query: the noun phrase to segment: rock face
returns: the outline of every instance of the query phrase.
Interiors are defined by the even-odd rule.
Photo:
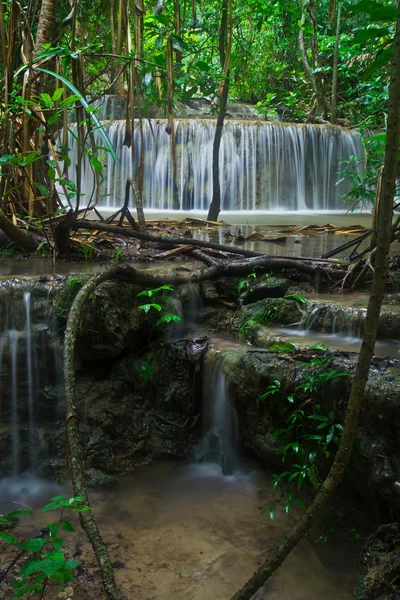
[[[361,554],[360,561],[362,565],[363,572],[354,590],[354,596],[356,600],[398,600],[400,597],[400,523],[392,523],[380,526],[377,531],[368,541]]]
[[[225,374],[230,398],[237,411],[243,442],[268,463],[282,467],[282,449],[290,439],[275,436],[276,431],[287,427],[287,416],[296,409],[303,410],[306,416],[313,414],[314,406],[318,404],[323,415],[333,414],[335,422],[342,424],[357,358],[354,353],[335,352],[331,353],[304,351],[287,355],[279,352],[269,352],[252,350],[229,350],[210,352],[207,359],[219,363]],[[374,359],[365,392],[357,434],[358,441],[357,450],[354,454],[349,481],[369,502],[379,504],[384,498],[394,514],[400,514],[400,445],[397,432],[400,426],[400,362],[390,359]],[[315,381],[319,372],[336,372],[349,374],[319,382],[314,391],[295,391],[308,378]],[[280,389],[260,401],[263,393],[278,380]],[[329,467],[329,461],[325,461],[318,466],[321,474]],[[317,358],[321,365],[309,363]],[[294,396],[294,402],[288,402],[288,396]]]

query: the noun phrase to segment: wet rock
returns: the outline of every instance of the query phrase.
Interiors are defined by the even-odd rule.
[[[363,569],[362,574],[355,587],[354,596],[355,600],[398,600],[400,597],[400,523],[392,523],[380,526],[375,534],[371,536],[362,551],[360,559]]]
[[[91,467],[109,473],[113,473],[115,469],[112,454],[112,443],[108,436],[106,436],[101,428],[97,428],[94,432],[89,441],[87,447],[87,464]]]
[[[266,352],[255,349],[225,350],[220,352],[210,349],[206,361],[218,361],[225,374],[229,396],[236,409],[243,442],[268,463],[282,467],[281,448],[285,438],[275,438],[276,430],[287,428],[287,417],[292,409],[309,406],[309,395],[302,396],[295,388],[304,381],[304,374],[332,371],[349,374],[319,383],[312,395],[312,401],[320,405],[322,414],[327,415],[332,412],[336,422],[342,423],[346,409],[357,358],[354,353],[336,352],[332,354],[320,353],[317,358],[328,360],[319,365],[313,365],[308,361],[316,355],[309,351],[300,351],[286,355],[280,352]],[[357,433],[357,450],[353,456],[348,484],[354,488],[373,505],[378,506],[380,502],[390,506],[393,514],[400,514],[400,445],[398,434],[400,427],[400,381],[399,360],[374,359],[365,391]],[[277,380],[280,384],[279,390],[261,401],[260,396]],[[324,458],[324,463],[317,467],[322,474],[330,464]],[[294,394],[295,402],[289,405],[288,396]]]
[[[255,279],[255,284],[250,286],[247,290],[240,295],[239,299],[245,304],[247,304],[268,298],[281,298],[285,295],[291,284],[291,282],[287,279],[274,277]]]
[[[118,481],[117,477],[102,472],[95,469],[90,469],[85,472],[85,480],[88,487],[94,489],[106,489],[115,487],[117,485]]]

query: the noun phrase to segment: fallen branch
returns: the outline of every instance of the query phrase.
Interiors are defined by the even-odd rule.
[[[244,249],[233,246],[214,243],[188,238],[157,235],[135,231],[122,227],[115,226],[103,223],[98,223],[87,220],[81,220],[76,225],[76,229],[86,229],[103,231],[141,240],[178,246],[184,245],[217,250],[224,252],[245,256],[250,258],[265,257],[265,254]],[[278,256],[273,258],[279,260],[286,261],[290,261],[290,266],[299,266],[302,262],[311,263],[317,263],[327,269],[332,269],[339,264],[335,261],[320,259],[297,257],[290,257],[290,258]],[[289,265],[282,264],[282,268]],[[307,272],[314,272],[315,268]]]

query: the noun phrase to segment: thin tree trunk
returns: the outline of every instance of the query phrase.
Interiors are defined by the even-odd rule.
[[[311,85],[315,94],[317,102],[317,107],[316,116],[319,118],[325,119],[327,110],[327,102],[319,82],[313,73],[309,63],[305,46],[304,35],[304,27],[306,19],[306,10],[307,0],[303,0],[302,5],[302,12],[298,37],[298,41],[302,62],[306,77]],[[315,49],[313,54],[315,55]]]
[[[221,208],[221,197],[220,178],[219,157],[220,147],[226,111],[229,87],[229,70],[230,56],[232,41],[232,0],[223,0],[222,5],[221,24],[219,38],[219,49],[220,61],[223,72],[223,81],[219,88],[219,110],[213,146],[213,162],[212,166],[213,182],[213,194],[208,213],[207,220],[213,221],[217,221]]]
[[[338,75],[339,44],[340,40],[341,14],[342,3],[339,0],[338,7],[337,17],[336,34],[333,67],[332,81],[331,98],[331,123],[336,125],[337,121],[337,97]]]
[[[391,76],[386,137],[386,148],[378,216],[378,227],[375,266],[369,300],[364,334],[346,413],[341,441],[330,471],[317,494],[312,504],[283,542],[256,571],[248,582],[233,596],[232,600],[250,600],[259,588],[267,581],[324,511],[341,481],[352,454],[355,434],[363,396],[375,345],[379,316],[384,293],[389,250],[391,241],[393,201],[398,161],[398,154],[400,130],[400,49],[400,0],[398,4],[398,14]]]

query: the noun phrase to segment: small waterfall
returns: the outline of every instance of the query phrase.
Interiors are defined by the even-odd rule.
[[[322,211],[345,210],[341,196],[349,192],[350,184],[340,174],[340,162],[349,160],[351,156],[364,157],[364,152],[359,132],[334,126],[306,125],[227,120],[224,127],[220,152],[221,205],[223,211]],[[175,121],[176,151],[176,177],[174,182],[171,153],[171,139],[166,130],[167,122],[162,119],[143,122],[144,171],[144,187],[143,200],[145,208],[156,210],[208,210],[212,195],[212,150],[215,131],[215,120],[184,119]],[[104,180],[101,187],[100,205],[112,209],[123,203],[126,180],[137,176],[142,142],[138,126],[134,132],[135,156],[123,143],[125,132],[125,121],[112,121],[104,124],[120,162],[117,166],[110,155],[104,157]],[[82,166],[82,183],[83,203],[95,197],[96,184],[94,170],[85,154]],[[75,130],[77,125],[70,124],[69,142],[71,166],[67,169],[69,177],[75,181],[78,152]],[[96,145],[103,146],[97,132],[94,136]],[[363,168],[362,161],[357,168],[360,173]]]
[[[48,310],[49,300],[41,298],[36,306],[33,292],[17,288],[1,289],[0,306],[0,412],[2,429],[0,433],[0,441],[6,453],[0,457],[0,475],[18,475],[24,471],[36,472],[40,460],[47,458],[46,442],[42,441],[36,426],[46,385],[62,381],[59,367],[61,351],[52,328],[52,318]],[[54,415],[45,414],[45,418],[53,419]]]
[[[322,309],[318,306],[313,308],[308,318],[305,329],[306,333],[307,332],[314,328],[313,327]]]
[[[238,444],[238,425],[236,412],[230,403],[226,388],[226,383],[223,371],[217,367],[212,367],[206,364],[204,371],[203,401],[204,413],[204,430],[205,434],[204,439],[202,456],[204,460],[217,461],[221,466],[223,475],[229,475],[233,473],[237,462]]]

